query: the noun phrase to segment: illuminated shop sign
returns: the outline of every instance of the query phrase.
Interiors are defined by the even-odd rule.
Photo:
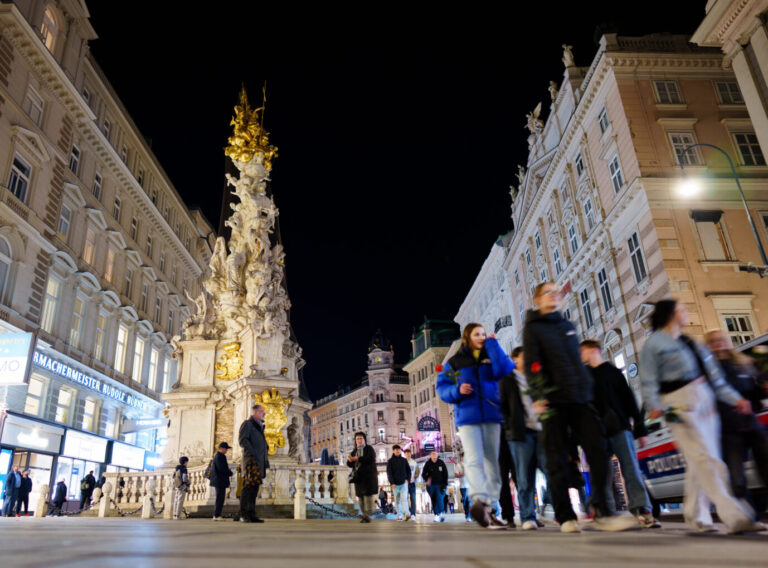
[[[81,385],[93,391],[132,407],[143,410],[147,410],[148,406],[146,402],[133,395],[112,386],[100,380],[85,374],[70,366],[38,351],[34,351],[33,362],[36,366],[47,370],[54,374],[65,378],[73,382]]]
[[[0,384],[5,385],[17,385],[25,383],[27,367],[32,341],[32,333],[4,333],[0,335]]]

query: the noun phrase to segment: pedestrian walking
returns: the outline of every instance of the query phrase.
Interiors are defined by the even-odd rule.
[[[79,509],[81,510],[90,505],[91,498],[96,485],[96,480],[93,474],[93,469],[82,479],[80,486],[81,496]]]
[[[416,486],[420,473],[420,469],[418,463],[411,458],[411,449],[406,449],[404,452],[404,456],[408,462],[411,471],[408,485],[409,507],[410,516],[415,519],[416,511]]]
[[[16,516],[16,507],[22,482],[22,477],[19,471],[18,465],[13,465],[11,471],[7,474],[4,486],[3,500],[3,514],[8,517]]]
[[[564,533],[581,532],[569,497],[567,465],[568,441],[571,437],[583,448],[588,460],[594,487],[606,487],[608,455],[604,429],[593,404],[594,394],[592,377],[581,362],[576,330],[559,312],[561,294],[554,282],[544,282],[535,287],[533,301],[536,308],[528,311],[523,331],[525,372],[529,389],[534,391],[532,409],[542,417],[542,442],[544,447],[549,486],[554,505],[556,519]],[[615,515],[605,507],[605,491],[592,491],[590,506],[594,512],[595,526],[601,530],[618,531],[636,527],[637,523],[633,517]]]
[[[460,493],[463,512],[465,517],[465,521],[471,522],[471,518],[469,512],[470,506],[467,480],[463,461],[464,459],[464,455],[463,451],[459,451],[459,459],[454,466],[454,477],[460,481]]]
[[[386,513],[388,498],[387,493],[383,487],[379,489],[378,497],[380,510],[384,513]]]
[[[635,439],[639,448],[645,448],[648,434],[634,395],[623,373],[603,358],[600,341],[590,339],[582,341],[580,345],[582,362],[589,366],[595,385],[595,405],[605,427],[611,450],[619,461],[628,499],[629,509],[643,528],[658,528],[661,524],[653,517],[651,502],[639,467],[635,445]],[[606,491],[613,491],[613,476],[609,474]],[[610,473],[613,466],[609,457]]]
[[[176,467],[172,478],[173,494],[173,506],[172,511],[174,520],[179,520],[182,514],[184,501],[190,486],[190,482],[188,474],[187,464],[189,461],[189,457],[183,456],[179,458],[179,463]]]
[[[361,511],[361,523],[371,523],[370,516],[375,508],[375,501],[378,491],[378,483],[375,451],[367,442],[367,438],[364,432],[356,432],[355,437],[355,447],[348,458],[347,466],[351,468],[350,481],[355,487],[355,493],[358,498]]]
[[[505,439],[514,464],[522,530],[537,530],[539,525],[536,515],[535,497],[536,493],[536,473],[537,467],[545,472],[546,460],[539,436],[542,427],[533,408],[533,401],[528,393],[527,379],[520,370],[524,368],[524,355],[522,346],[518,346],[511,352],[512,359],[515,363],[515,370],[499,382]]]
[[[411,517],[408,502],[408,485],[411,474],[411,469],[407,459],[401,455],[403,449],[396,443],[393,447],[393,454],[388,461],[387,466],[387,476],[392,490],[394,503],[397,508],[397,520],[401,521],[403,520],[408,521]]]
[[[216,495],[215,500],[215,505],[213,517],[214,522],[223,520],[222,516],[222,512],[227,493],[230,486],[230,479],[233,474],[232,470],[229,468],[226,456],[228,450],[231,448],[227,442],[221,442],[213,459],[210,472],[210,484],[215,490]]]
[[[499,394],[498,381],[514,370],[514,364],[503,351],[493,336],[487,338],[484,327],[477,323],[469,323],[463,330],[460,349],[446,364],[439,374],[437,382],[437,392],[442,400],[455,405],[456,424],[465,454],[465,471],[468,481],[471,504],[470,515],[483,527],[497,529],[506,527],[493,512],[498,508],[498,499],[502,484],[498,463],[502,418]]]
[[[512,484],[517,485],[517,479],[515,465],[508,445],[506,441],[506,437],[503,426],[500,430],[500,437],[498,462],[500,473],[501,485],[497,509],[493,510],[496,517],[506,524],[508,528],[514,528],[515,524],[514,520],[515,510],[512,492]],[[503,405],[503,400],[500,394],[500,398]]]
[[[729,534],[765,530],[764,525],[753,521],[754,513],[748,505],[737,500],[731,491],[726,464],[720,459],[719,422],[714,398],[736,408],[739,414],[748,415],[752,413],[751,403],[728,384],[718,363],[711,354],[681,332],[689,323],[686,305],[673,300],[658,301],[651,316],[652,334],[645,340],[640,359],[640,374],[643,399],[650,418],[655,419],[663,416],[686,462],[685,476],[684,517],[687,523],[694,528],[704,531],[714,530],[709,501],[715,504],[718,515],[726,526]]]
[[[764,486],[768,487],[768,435],[753,414],[743,414],[738,412],[730,405],[717,401],[721,421],[722,441],[721,445],[723,459],[727,466],[734,495],[740,499],[749,499],[744,464],[748,451],[750,451],[757,471]],[[762,410],[762,399],[768,398],[768,384],[760,374],[751,358],[734,350],[729,336],[720,330],[713,330],[704,335],[707,346],[718,361],[723,370],[726,380],[742,397],[750,402],[753,412]]]
[[[252,407],[252,416],[243,422],[239,431],[239,443],[242,449],[243,461],[243,486],[240,499],[240,515],[234,519],[242,522],[261,523],[264,521],[256,515],[256,502],[259,489],[267,474],[267,470],[270,466],[268,458],[268,447],[264,433],[264,420],[266,412],[262,405],[257,404]]]
[[[24,507],[24,514],[26,517],[29,513],[28,508],[29,502],[29,498],[33,485],[32,479],[29,476],[29,470],[27,469],[22,473],[21,484],[19,490],[16,507],[16,515],[20,516],[22,504]]]
[[[448,474],[446,465],[438,456],[437,451],[433,450],[430,453],[430,459],[424,465],[422,469],[422,477],[426,483],[432,506],[435,522],[445,522],[444,498],[448,483]]]
[[[53,513],[57,514],[60,517],[66,501],[68,490],[65,482],[65,478],[62,477],[60,481],[56,484],[54,493],[54,497],[53,501],[54,509]]]

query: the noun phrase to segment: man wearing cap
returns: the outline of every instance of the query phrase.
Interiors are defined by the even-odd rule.
[[[234,474],[228,466],[226,455],[230,447],[227,442],[223,442],[218,445],[218,450],[214,456],[213,463],[210,474],[210,485],[215,488],[216,495],[215,502],[215,508],[213,518],[214,522],[222,520],[221,516],[224,503],[226,498],[227,490],[230,486],[230,477]]]

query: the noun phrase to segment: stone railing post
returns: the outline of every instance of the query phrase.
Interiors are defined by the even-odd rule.
[[[111,502],[113,486],[108,480],[102,487],[102,498],[99,502],[98,517],[108,517],[110,514]]]
[[[348,474],[346,469],[340,469],[335,470],[334,481],[335,489],[334,502],[340,504],[347,504],[350,502],[349,495],[349,489]]]
[[[173,515],[173,477],[166,477],[165,482],[165,487],[166,487],[164,500],[164,504],[163,519],[172,519]]]
[[[295,490],[294,499],[294,520],[306,520],[306,492],[305,494],[306,483],[302,475],[297,473],[296,479],[294,483]]]
[[[34,517],[46,517],[48,510],[47,500],[50,493],[50,486],[46,484],[41,486],[39,497],[37,504],[34,511]]]
[[[142,514],[141,512],[142,519],[149,519],[154,518],[154,513],[152,504],[152,500],[154,495],[156,486],[156,481],[150,477],[150,480],[145,484],[146,492],[143,498],[142,509]]]

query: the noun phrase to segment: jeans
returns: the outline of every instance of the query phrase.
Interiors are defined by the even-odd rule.
[[[758,426],[753,430],[742,432],[723,432],[722,437],[723,458],[728,468],[733,492],[737,498],[748,498],[747,487],[744,465],[747,449],[751,449],[756,468],[764,485],[768,487],[768,434]]]
[[[409,515],[408,496],[408,482],[405,482],[394,486],[393,496],[394,502],[397,508],[397,513],[398,517],[403,517]]]
[[[433,515],[439,515],[444,514],[444,500],[446,488],[442,486],[438,485],[430,485],[428,488],[428,492],[432,503],[433,509]]]
[[[470,505],[467,488],[461,486],[460,490],[462,506],[465,518],[469,519],[469,511]]]
[[[471,501],[480,500],[486,503],[497,502],[501,489],[500,469],[498,460],[500,446],[501,424],[495,423],[482,423],[480,424],[463,425],[458,427],[459,435],[463,445],[465,453],[464,465]]]
[[[624,430],[610,437],[611,446],[620,464],[622,475],[624,479],[629,509],[633,514],[644,513],[650,513],[652,509],[649,497],[638,464],[633,435],[629,430]],[[608,488],[612,487],[609,482]]]
[[[227,495],[228,489],[223,486],[214,486],[215,494],[215,507],[213,517],[216,518],[221,517],[222,512],[225,500]]]
[[[519,502],[521,522],[536,520],[535,500],[536,490],[535,484],[537,464],[545,472],[546,460],[543,448],[538,439],[538,432],[526,428],[525,441],[509,441],[508,444],[515,466],[517,478],[517,489]]]
[[[411,516],[415,517],[416,513],[416,482],[408,482],[408,493],[410,504],[410,508],[409,508]]]
[[[567,460],[569,446],[571,439],[582,447],[589,463],[593,488],[606,488],[608,453],[604,430],[596,411],[591,404],[569,403],[568,404],[551,404],[554,414],[544,421],[540,439],[544,448],[547,474],[557,522],[561,524],[571,520],[576,520],[577,516],[572,507],[569,494],[569,472],[572,467]],[[592,490],[591,503],[599,514],[605,514],[604,507],[605,491]]]

